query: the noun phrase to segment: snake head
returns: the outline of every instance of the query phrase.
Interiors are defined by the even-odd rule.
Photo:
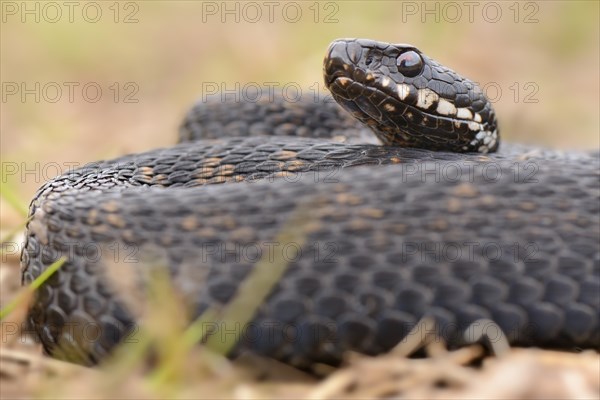
[[[493,152],[498,148],[499,140],[496,116],[490,103],[476,83],[460,76],[453,71],[429,58],[414,46],[403,44],[393,44],[363,39],[338,39],[329,46],[324,62],[324,77],[326,86],[336,101],[356,118],[371,128],[384,144],[391,145],[460,152]]]

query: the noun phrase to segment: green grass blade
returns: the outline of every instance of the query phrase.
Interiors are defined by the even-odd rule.
[[[64,264],[66,260],[63,257],[52,264],[41,274],[27,287],[25,291],[21,291],[18,295],[3,308],[0,311],[0,320],[4,319],[7,316],[15,310],[21,303],[28,293],[36,290],[45,282]]]
[[[0,256],[4,256],[5,252],[5,245],[9,242],[13,240],[16,235],[24,229],[27,224],[31,219],[31,217],[30,217],[23,223],[21,223],[16,226],[12,229],[2,238],[0,238]]]
[[[30,285],[30,289],[36,290],[52,276],[67,260],[63,257],[53,263],[36,278]]]
[[[222,340],[221,335],[208,336],[205,347],[218,357],[227,355],[236,344],[242,330],[251,321],[259,307],[271,292],[285,272],[289,263],[285,258],[283,252],[276,252],[270,260],[271,254],[265,250],[247,279],[240,285],[237,296],[222,311],[212,308],[208,309],[185,330],[178,344],[178,348],[172,351],[180,355],[185,354],[201,341],[208,333],[208,327],[217,322],[223,326],[239,328],[237,335],[227,335],[226,340]],[[306,240],[306,226],[310,222],[309,213],[310,207],[301,206],[295,211],[282,229],[275,237],[275,242],[283,245],[293,243],[301,248]],[[154,371],[149,380],[150,384],[155,388],[159,388],[170,380],[182,360],[175,356],[163,363]],[[208,359],[211,354],[204,354]]]
[[[17,195],[11,186],[7,182],[1,183],[0,181],[0,196],[16,210],[26,219],[28,215],[28,209]]]
[[[222,315],[221,323],[227,331],[237,331],[237,335],[226,335],[224,339],[221,335],[213,335],[209,337],[206,343],[207,348],[221,355],[227,355],[232,350],[246,325],[253,319],[256,312],[286,271],[289,263],[282,251],[276,251],[271,255],[269,251],[265,251],[246,280],[240,285],[237,296],[227,305]],[[284,245],[293,243],[302,249],[307,237],[306,228],[310,220],[310,207],[307,205],[298,207],[282,229],[275,237],[275,242]]]

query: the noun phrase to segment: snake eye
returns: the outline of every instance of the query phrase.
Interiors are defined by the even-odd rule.
[[[423,62],[421,56],[415,52],[411,50],[403,53],[398,56],[396,62],[399,72],[403,75],[407,77],[413,77],[419,74],[423,67]]]

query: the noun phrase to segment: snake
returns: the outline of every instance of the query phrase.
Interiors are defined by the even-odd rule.
[[[179,131],[180,144],[92,163],[67,172],[43,184],[31,202],[25,242],[21,257],[22,284],[30,284],[59,259],[65,262],[36,291],[26,320],[49,355],[90,365],[100,362],[131,336],[152,312],[143,297],[153,271],[166,270],[161,281],[169,281],[189,324],[213,311],[212,338],[238,334],[228,357],[251,351],[303,369],[318,363],[338,367],[348,352],[377,356],[418,332],[419,322],[430,317],[448,347],[460,347],[473,341],[468,328],[487,320],[488,338],[505,338],[511,345],[576,350],[600,347],[600,162],[598,153],[552,150],[500,142],[496,113],[480,86],[432,59],[413,46],[362,39],[337,39],[329,45],[323,64],[323,76],[329,95],[293,97],[280,92],[257,99],[209,96],[196,103],[186,115]],[[242,312],[245,323],[233,330],[223,324],[223,315],[256,276],[275,279],[262,298],[251,292],[249,299],[259,298],[256,306]]]

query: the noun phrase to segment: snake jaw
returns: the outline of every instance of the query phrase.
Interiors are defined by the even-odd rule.
[[[330,44],[324,62],[324,82],[335,100],[356,118],[371,128],[383,144],[458,152],[492,152],[497,149],[499,141],[496,118],[490,103],[477,85],[427,57],[411,44],[392,44],[361,39],[339,39]]]

